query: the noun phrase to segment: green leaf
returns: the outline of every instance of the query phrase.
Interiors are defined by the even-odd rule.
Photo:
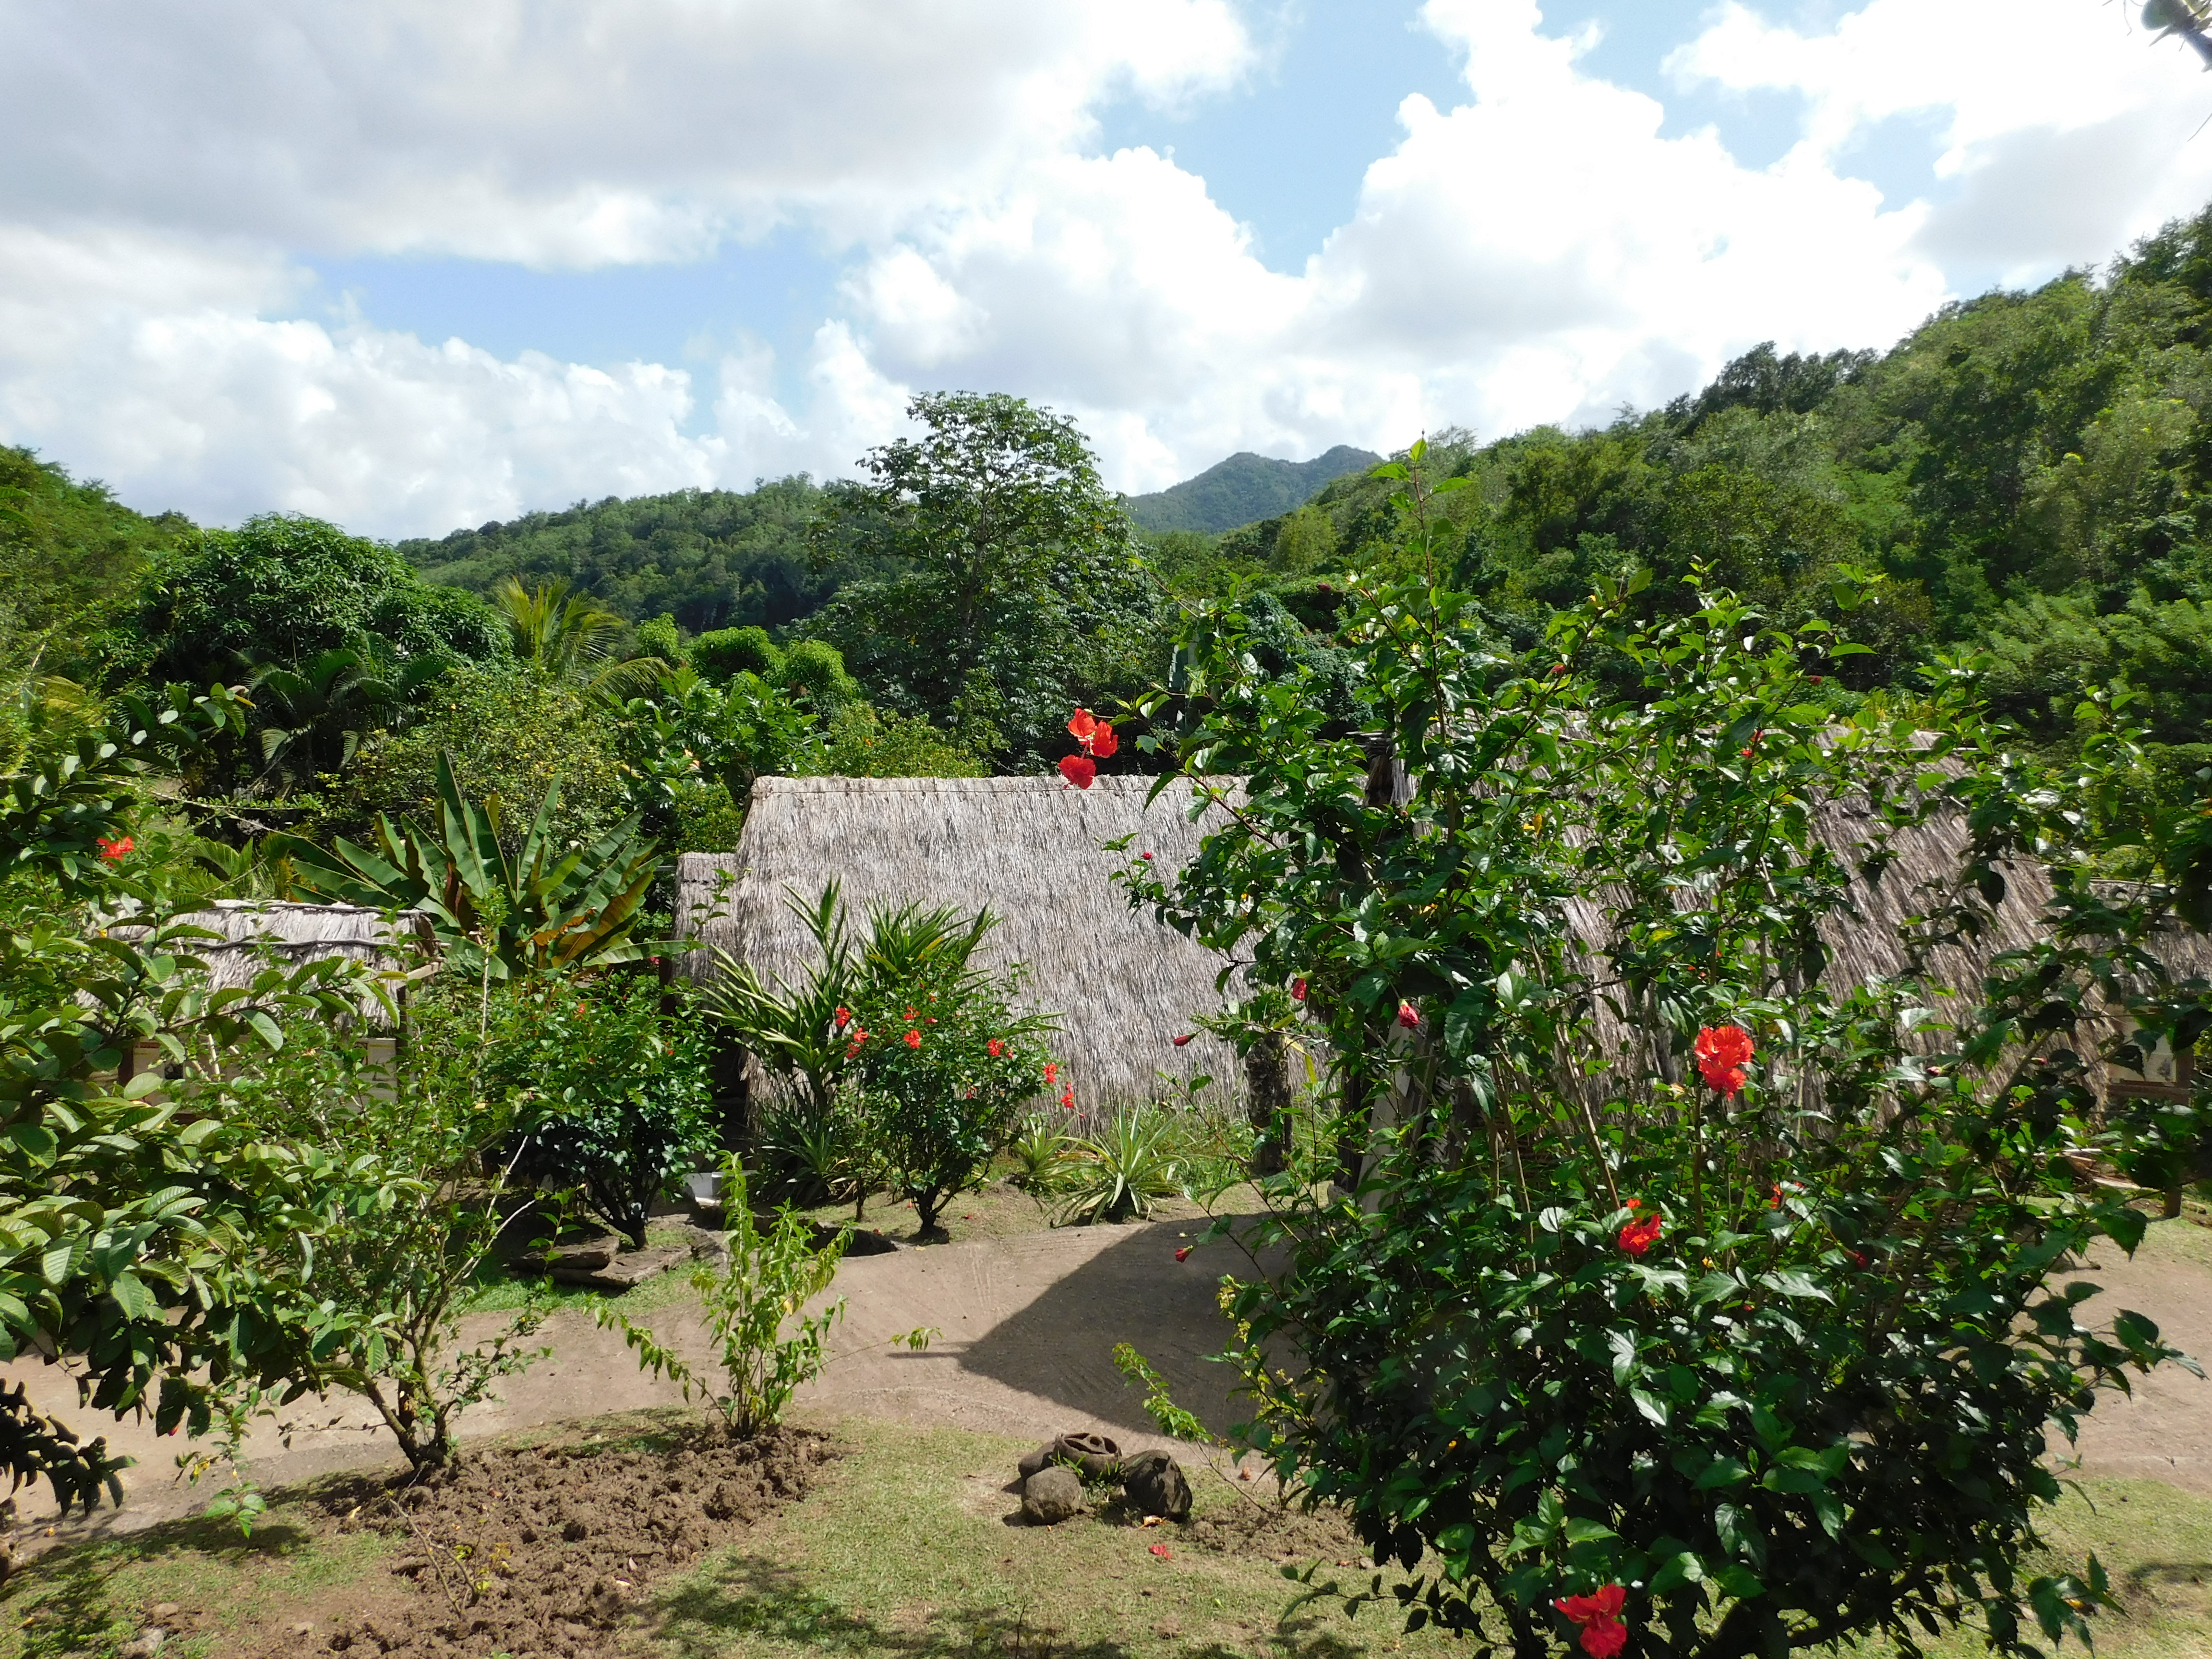
[[[1719,1456],[1715,1458],[1696,1479],[1692,1486],[1698,1491],[1708,1491],[1736,1485],[1749,1478],[1749,1471],[1746,1464],[1738,1459],[1728,1456]]]
[[[1695,1553],[1686,1551],[1668,1558],[1651,1577],[1648,1587],[1650,1593],[1656,1596],[1683,1583],[1702,1583],[1706,1577],[1705,1564]]]
[[[137,1276],[127,1271],[115,1275],[109,1286],[110,1294],[127,1317],[135,1321],[153,1319],[160,1313],[159,1304],[150,1291]]]

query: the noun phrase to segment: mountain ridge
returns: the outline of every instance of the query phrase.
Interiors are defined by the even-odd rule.
[[[1214,534],[1297,509],[1335,479],[1381,463],[1382,456],[1341,443],[1309,460],[1297,463],[1243,451],[1166,489],[1125,498],[1127,511],[1139,527],[1148,532],[1189,531]]]

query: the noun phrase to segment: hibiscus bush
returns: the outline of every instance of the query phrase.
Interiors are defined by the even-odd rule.
[[[1297,999],[1338,1097],[1338,1182],[1273,1181],[1250,1274],[1224,1287],[1253,1418],[1239,1432],[1311,1502],[1342,1504],[1374,1553],[1413,1577],[1326,1587],[1471,1634],[1478,1654],[1773,1655],[1877,1632],[1900,1648],[1964,1622],[2005,1651],[2084,1627],[2109,1591],[2097,1565],[2034,1577],[2022,1565],[2058,1486],[2048,1455],[2107,1388],[2172,1355],[2148,1319],[2095,1316],[2074,1265],[2100,1238],[2132,1249],[2145,1218],[2111,1189],[2079,1182],[2076,1159],[2154,1162],[2196,1127],[2189,1110],[2105,1115],[2092,1086],[2100,1029],[2193,1042],[2212,1003],[2167,969],[2159,940],[2203,898],[2201,832],[2129,819],[2125,738],[2080,777],[2037,773],[1979,715],[1971,665],[1948,665],[1924,698],[1837,715],[1819,696],[1868,578],[1836,572],[1831,614],[1781,632],[1726,592],[1660,593],[1624,572],[1523,653],[1492,637],[1470,600],[1443,586],[1459,536],[1433,512],[1419,449],[1399,466],[1403,580],[1353,583],[1339,624],[1358,715],[1303,668],[1262,672],[1239,612],[1203,609],[1185,620],[1176,687],[1148,701],[1154,744],[1227,818],[1173,878],[1133,862],[1131,897]],[[2050,868],[2058,892],[2039,942],[1991,957],[1987,932],[2027,854]]]
[[[1069,1106],[1073,1095],[1042,1045],[1053,1022],[1016,1008],[1023,977],[1019,965],[999,973],[976,965],[975,954],[998,920],[987,909],[964,918],[951,908],[909,906],[873,913],[854,1000],[832,1017],[850,1059],[855,1097],[847,1103],[867,1149],[868,1161],[895,1193],[915,1204],[920,1231],[933,1232],[945,1203],[975,1182],[1018,1126],[1026,1103],[1055,1088]]]

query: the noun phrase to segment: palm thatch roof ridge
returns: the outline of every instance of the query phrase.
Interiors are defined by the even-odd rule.
[[[397,918],[370,908],[273,900],[216,900],[211,908],[169,917],[169,925],[192,927],[219,937],[190,941],[188,952],[205,964],[211,990],[248,986],[272,957],[291,966],[337,957],[387,969],[398,969],[415,934],[404,914]]]
[[[1081,1112],[1153,1097],[1163,1071],[1179,1082],[1204,1073],[1234,1093],[1241,1081],[1233,1049],[1202,1031],[1182,1048],[1172,1042],[1222,1002],[1215,983],[1225,959],[1131,907],[1110,875],[1137,851],[1151,851],[1164,872],[1193,859],[1218,811],[1193,821],[1191,785],[1176,780],[1147,807],[1152,778],[1111,775],[1079,792],[1054,776],[976,779],[761,778],[757,783],[735,854],[685,854],[679,861],[675,934],[725,950],[768,980],[796,978],[813,956],[813,944],[787,902],[790,891],[811,899],[835,878],[856,922],[872,904],[951,905],[968,914],[987,905],[1001,919],[978,959],[987,965],[1027,964],[1024,1004],[1059,1016],[1063,1030],[1052,1046],[1069,1066]],[[702,948],[686,956],[684,970],[696,981],[712,975],[714,959]],[[1107,851],[1107,842],[1137,835],[1127,853]]]

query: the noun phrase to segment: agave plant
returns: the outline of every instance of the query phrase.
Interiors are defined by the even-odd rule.
[[[1116,1222],[1148,1218],[1154,1200],[1176,1195],[1181,1190],[1175,1127],[1169,1113],[1136,1107],[1118,1111],[1091,1135],[1075,1144],[1066,1178],[1066,1196],[1054,1219],[1056,1224]]]
[[[1058,1191],[1068,1172],[1077,1141],[1040,1113],[1026,1119],[1008,1141],[1005,1151],[1013,1167],[1008,1177],[1009,1182],[1040,1200]]]
[[[558,854],[549,830],[560,793],[556,779],[516,855],[510,859],[501,845],[501,807],[495,796],[479,805],[460,795],[448,757],[441,754],[436,772],[440,819],[434,833],[380,815],[369,848],[339,837],[329,851],[294,837],[283,844],[295,890],[311,897],[381,909],[412,911],[424,916],[444,951],[463,969],[502,980],[581,964],[636,959],[643,951],[631,936],[658,867],[656,851],[636,836],[636,818],[627,819],[589,847]]]

